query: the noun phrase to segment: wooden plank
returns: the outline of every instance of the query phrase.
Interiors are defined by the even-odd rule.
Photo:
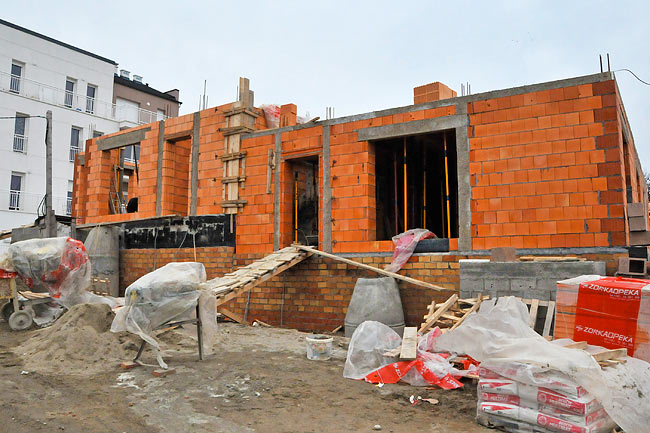
[[[548,305],[547,310],[544,326],[542,335],[546,337],[550,335],[550,330],[554,315],[555,306],[555,302],[554,301],[550,301]]]
[[[537,318],[537,314],[539,305],[539,300],[535,299],[533,299],[531,303],[531,305],[529,315],[529,326],[534,329]]]
[[[583,350],[587,348],[588,344],[586,341],[578,341],[580,342],[571,343],[562,347],[567,348],[578,349]]]
[[[376,272],[381,275],[387,276],[419,286],[439,291],[454,291],[453,289],[443,288],[443,287],[428,283],[388,271],[365,264],[331,254],[306,246],[294,244],[295,247],[301,250],[309,252],[344,263],[364,269]]]
[[[476,304],[473,305],[463,316],[459,321],[454,324],[450,330],[453,330],[460,326],[469,315],[478,310],[481,304],[483,297],[482,299],[482,294],[479,294]]]
[[[627,356],[627,349],[623,348],[618,349],[606,350],[599,352],[590,354],[597,362],[610,360]]]
[[[444,303],[441,306],[435,313],[426,320],[426,322],[421,325],[419,332],[423,333],[429,330],[434,323],[453,305],[455,304],[458,299],[458,295],[454,294]]]
[[[244,318],[244,317],[227,309],[227,308],[222,307],[218,309],[221,314],[228,317],[233,320],[241,324],[248,324],[248,323]]]
[[[301,254],[296,256],[296,258],[277,268],[275,271],[267,273],[261,277],[253,280],[244,285],[233,290],[217,300],[217,306],[229,301],[245,291],[250,289],[266,281],[285,270],[290,268],[299,263],[311,255],[312,254]]]
[[[412,360],[416,359],[417,355],[417,327],[405,327],[403,332],[403,336],[401,349],[400,354],[400,359],[405,360]]]

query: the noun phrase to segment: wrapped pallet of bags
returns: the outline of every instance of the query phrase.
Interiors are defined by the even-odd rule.
[[[615,424],[598,401],[581,387],[576,384],[567,376],[559,372],[547,369],[540,369],[536,372],[532,366],[515,362],[503,362],[492,370],[480,366],[478,389],[477,419],[481,424],[492,427],[499,427],[512,432],[528,431],[535,432],[553,432],[598,433],[611,431]],[[499,373],[507,374],[512,377],[517,377],[517,372],[526,370],[535,375],[540,383],[544,383],[547,387],[533,385],[503,376]]]
[[[616,424],[626,432],[650,433],[648,418],[648,396],[650,392],[650,364],[634,357],[622,357],[618,363],[603,368],[591,354],[604,351],[603,346],[589,345],[583,350],[564,346],[574,342],[563,339],[548,341],[529,326],[529,311],[522,301],[513,297],[501,297],[496,300],[483,301],[479,311],[468,316],[461,325],[437,338],[435,342],[435,351],[453,354],[465,354],[480,362],[477,421],[514,432],[550,432],[559,431],[595,433],[609,431]]]
[[[117,310],[116,314],[111,327],[112,332],[128,331],[139,336],[153,347],[159,365],[163,368],[168,368],[159,353],[160,345],[153,336],[153,331],[162,325],[168,322],[187,319],[195,309],[201,296],[205,301],[199,304],[199,313],[202,323],[203,338],[206,351],[210,351],[216,327],[216,308],[213,303],[209,301],[209,297],[202,297],[202,291],[198,290],[200,283],[206,282],[206,272],[203,264],[194,262],[173,262],[143,276],[126,288],[125,295],[125,306]]]
[[[115,301],[111,298],[96,295],[88,291],[91,284],[91,266],[87,252],[82,242],[68,237],[58,237],[56,238],[32,239],[14,243],[9,246],[5,263],[14,269],[29,288],[37,292],[48,292],[54,301],[67,308],[82,303],[106,303],[115,307]]]

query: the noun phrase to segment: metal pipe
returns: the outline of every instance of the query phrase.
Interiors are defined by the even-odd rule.
[[[423,223],[422,228],[426,229],[427,223],[426,215],[427,211],[427,172],[426,149],[426,145],[424,145],[423,154]]]
[[[394,235],[397,235],[399,232],[398,222],[399,214],[398,195],[397,172],[397,153],[398,152],[394,151],[394,160],[393,158],[394,166]]]
[[[450,214],[449,183],[448,166],[447,145],[446,134],[446,130],[443,134],[444,157],[445,165],[445,195],[447,218],[447,238],[451,238],[450,231]]]
[[[403,169],[404,177],[403,181],[404,197],[404,232],[408,230],[408,224],[407,205],[408,201],[407,192],[407,154],[406,137],[404,137],[403,142]]]

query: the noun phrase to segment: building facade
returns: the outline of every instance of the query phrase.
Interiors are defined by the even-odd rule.
[[[160,119],[158,113],[138,107],[134,114],[115,102],[114,94],[116,62],[10,23],[0,19],[0,134],[0,231],[34,222],[45,193],[45,151],[46,111],[51,110],[53,114],[52,136],[53,150],[53,204],[56,215],[71,215],[71,208],[74,162],[77,153],[83,152],[85,140]]]
[[[269,128],[263,110],[254,106],[245,81],[241,83],[238,101],[88,141],[83,163],[76,165],[73,213],[83,224],[116,223],[138,227],[141,218],[228,214],[231,222],[222,227],[235,237],[234,245],[207,245],[193,250],[189,241],[163,251],[152,242],[149,247],[121,251],[123,287],[165,260],[191,256],[211,266],[210,278],[298,241],[335,254],[354,254],[355,260],[377,265],[388,264],[393,247],[391,236],[413,228],[427,228],[443,239],[437,252],[414,256],[404,269],[404,274],[459,291],[461,260],[485,257],[493,247],[515,247],[521,255],[573,255],[604,263],[608,276],[616,273],[617,260],[627,254],[626,245],[649,245],[647,187],[615,76],[609,72],[458,97],[439,82],[413,89],[415,104],[297,125],[295,104],[282,105],[278,128]],[[275,324],[291,322],[304,329],[331,329],[342,323],[356,278],[368,274],[320,258],[290,270],[226,305],[229,310]],[[129,197],[139,197],[140,206],[135,213],[114,214],[108,206],[111,167],[119,161],[119,148],[137,143],[142,151],[138,182],[129,183]],[[415,325],[433,297],[445,298],[409,284],[400,287],[408,324]],[[190,239],[202,239],[201,228],[189,228]],[[641,228],[631,228],[629,217],[640,218]],[[173,231],[162,218],[158,232]],[[630,214],[631,208],[644,209],[640,217]]]

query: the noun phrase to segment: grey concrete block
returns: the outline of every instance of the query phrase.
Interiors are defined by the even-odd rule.
[[[629,217],[628,221],[629,225],[629,230],[633,232],[642,232],[648,230],[647,219],[645,216],[641,216],[637,217]]]
[[[514,277],[510,279],[510,285],[512,291],[523,292],[536,288],[537,284],[537,279],[533,277],[530,278]]]
[[[628,203],[627,208],[627,213],[628,217],[632,217],[647,216],[648,214],[648,209],[646,208],[645,207],[643,203]]]
[[[491,278],[486,278],[484,281],[484,290],[488,292],[495,293],[505,290],[510,291],[510,280],[506,278],[493,279]]]

